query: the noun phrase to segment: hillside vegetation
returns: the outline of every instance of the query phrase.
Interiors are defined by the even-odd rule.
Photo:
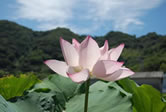
[[[12,74],[16,74],[30,72],[35,72],[36,74],[47,73],[53,72],[44,65],[43,61],[49,59],[54,59],[63,60],[63,58],[59,42],[59,38],[62,37],[66,40],[71,42],[72,38],[75,38],[81,42],[87,35],[79,35],[74,33],[68,29],[64,28],[58,28],[53,30],[41,32],[37,31],[34,31],[30,29],[9,21],[1,20],[0,23],[0,75]],[[119,60],[124,60],[126,66],[136,72],[139,71],[162,71],[166,72],[166,35],[160,35],[154,32],[149,33],[146,35],[137,38],[133,35],[126,34],[121,32],[116,32],[112,31],[105,34],[107,35],[94,37],[94,38],[101,47],[106,39],[108,41],[110,47],[115,47],[121,43],[125,43],[125,48]]]

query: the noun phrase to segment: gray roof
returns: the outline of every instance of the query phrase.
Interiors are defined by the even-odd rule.
[[[156,71],[152,72],[137,72],[133,75],[129,77],[131,78],[163,78],[164,73],[160,71]]]

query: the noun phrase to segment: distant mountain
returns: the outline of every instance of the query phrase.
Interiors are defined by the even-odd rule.
[[[68,29],[64,28],[59,28],[52,30],[43,32],[35,31],[25,27],[13,22],[5,20],[1,20],[0,23],[0,74],[3,75],[9,73],[15,73],[13,74],[28,72],[35,72],[38,74],[43,73],[47,73],[51,72],[43,63],[44,60],[50,59],[55,58],[53,59],[63,60],[63,57],[61,51],[59,42],[59,38],[62,37],[67,40],[71,42],[72,38],[76,38],[81,42],[87,35],[79,35],[74,33]],[[120,59],[124,61],[126,66],[130,68],[135,71],[156,71],[161,70],[166,72],[166,35],[159,35],[154,32],[148,34],[137,38],[133,35],[126,34],[121,32],[116,32],[112,31],[103,36],[99,36],[94,38],[101,47],[106,39],[109,41],[109,46],[114,47],[122,43],[125,43],[125,48]]]

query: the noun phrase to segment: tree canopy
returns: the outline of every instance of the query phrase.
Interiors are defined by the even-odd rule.
[[[0,75],[11,74],[23,73],[27,72],[44,73],[48,73],[52,72],[43,62],[48,59],[52,59],[63,60],[63,58],[59,42],[59,38],[62,37],[66,40],[71,42],[72,38],[76,38],[80,43],[87,35],[79,35],[74,33],[66,28],[57,28],[53,30],[45,31],[34,31],[30,29],[13,22],[5,20],[1,20],[0,23]],[[130,68],[135,72],[142,71],[158,71],[160,70],[166,72],[166,35],[160,35],[154,32],[149,33],[143,36],[136,38],[136,36],[120,32],[110,31],[106,35],[102,36],[97,36],[93,38],[98,42],[101,47],[103,45],[105,40],[108,40],[110,47],[115,47],[122,43],[125,43],[125,48],[119,60],[124,60],[126,66]]]

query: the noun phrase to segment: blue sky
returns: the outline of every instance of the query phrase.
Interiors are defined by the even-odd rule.
[[[78,34],[88,34],[96,36],[101,36],[105,34],[110,31],[120,31],[134,35],[139,36],[147,34],[149,32],[156,32],[160,34],[166,35],[166,0],[67,0],[69,1],[63,0],[0,0],[0,20],[5,19],[9,20],[14,21],[22,25],[30,28],[34,30],[43,30],[41,31],[53,29],[57,27],[65,27],[69,28],[74,32]]]

